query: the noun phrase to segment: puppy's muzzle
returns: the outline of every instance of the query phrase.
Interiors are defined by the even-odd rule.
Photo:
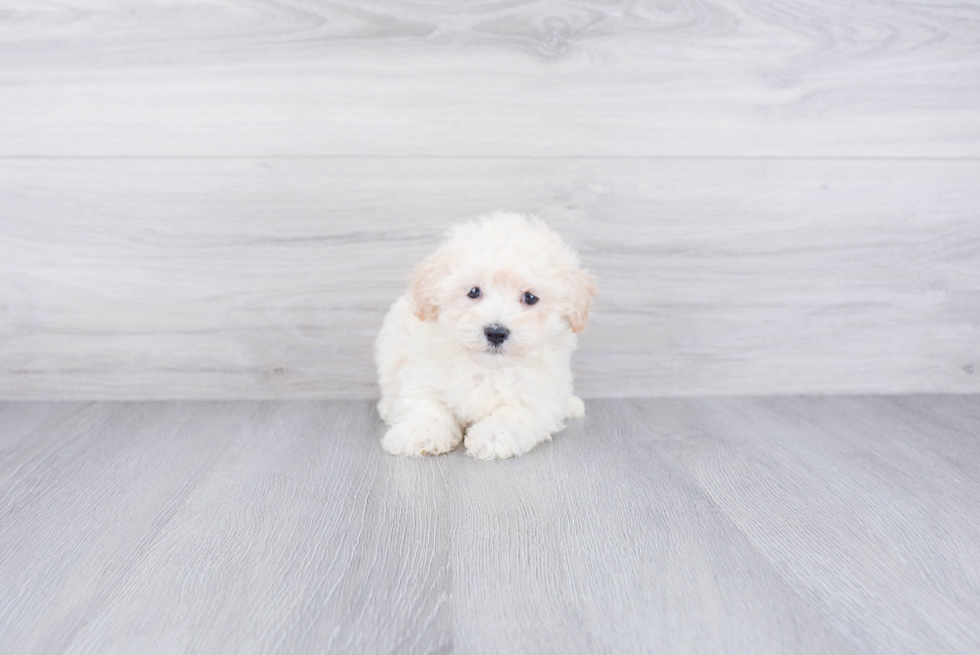
[[[498,324],[493,324],[485,327],[484,332],[486,338],[493,346],[498,347],[506,341],[510,333],[508,329]]]

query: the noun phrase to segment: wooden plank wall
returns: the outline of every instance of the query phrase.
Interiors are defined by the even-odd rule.
[[[496,208],[536,212],[566,235],[601,279],[602,292],[576,362],[579,391],[590,396],[839,393],[979,392],[980,355],[980,3],[735,1],[432,3],[296,0],[152,0],[135,4],[90,0],[0,1],[0,398],[363,398],[375,395],[371,348],[374,333],[413,263],[433,248],[448,223]]]

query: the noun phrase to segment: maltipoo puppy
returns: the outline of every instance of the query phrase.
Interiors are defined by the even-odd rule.
[[[579,266],[577,254],[538,218],[501,211],[451,228],[439,249],[419,264],[405,294],[391,307],[375,345],[382,397],[377,409],[389,427],[381,442],[388,453],[410,456],[447,453],[465,439],[466,454],[483,459],[506,458],[522,454],[563,428],[565,419],[584,415],[584,402],[573,394],[570,360],[579,333],[586,327],[592,296],[598,293],[590,275]]]

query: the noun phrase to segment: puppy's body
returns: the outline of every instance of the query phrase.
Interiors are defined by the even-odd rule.
[[[382,397],[378,407],[382,418],[391,426],[381,442],[386,451],[400,455],[441,454],[457,446],[465,435],[467,454],[487,460],[523,454],[564,427],[564,419],[584,414],[583,402],[573,395],[570,359],[577,342],[576,332],[584,328],[591,296],[596,291],[588,275],[579,269],[575,254],[539,220],[518,215],[498,213],[454,228],[438,251],[419,266],[408,293],[397,300],[389,312],[377,341],[377,359]]]
[[[467,452],[473,456],[490,459],[507,457],[524,453],[562,428],[566,417],[583,416],[584,408],[581,400],[573,397],[570,358],[576,339],[571,330],[512,365],[488,366],[471,360],[460,345],[445,335],[437,323],[419,321],[412,312],[408,297],[402,296],[387,315],[377,346],[382,395],[379,411],[383,419],[394,428],[385,437],[383,445],[390,453],[404,455],[441,454],[455,448],[467,429]],[[472,428],[506,407],[514,416],[507,434],[484,434]],[[432,421],[433,430],[423,425],[411,426],[423,411]],[[444,410],[452,419],[440,417]]]

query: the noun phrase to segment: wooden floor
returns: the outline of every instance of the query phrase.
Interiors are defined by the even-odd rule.
[[[407,460],[383,455],[377,443],[382,427],[369,402],[0,403],[0,651],[5,653],[264,652],[299,653],[782,653],[980,653],[980,396],[907,396],[677,399],[590,401],[587,417],[523,458],[500,462],[474,461],[457,452],[438,458]]]

